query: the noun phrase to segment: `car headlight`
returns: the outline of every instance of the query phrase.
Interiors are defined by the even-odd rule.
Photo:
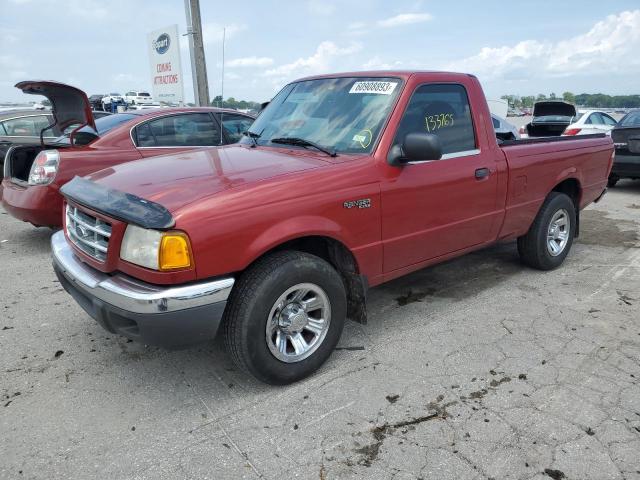
[[[29,185],[46,185],[51,183],[54,179],[58,169],[60,157],[58,150],[42,150],[36,157],[31,167],[28,182]]]
[[[121,245],[120,258],[131,263],[154,270],[165,271],[188,268],[192,267],[192,259],[190,243],[186,234],[178,231],[163,232],[139,227],[134,225],[128,225],[125,232]]]

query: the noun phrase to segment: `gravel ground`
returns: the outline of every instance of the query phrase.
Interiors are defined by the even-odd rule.
[[[563,267],[547,274],[520,266],[514,244],[499,245],[416,273],[370,291],[370,322],[365,326],[349,322],[336,353],[314,377],[285,388],[265,386],[235,370],[219,343],[173,353],[141,346],[106,333],[78,307],[61,288],[50,267],[49,229],[36,229],[0,213],[0,478],[149,479],[207,478],[214,479],[248,478],[503,479],[640,479],[640,182],[621,181],[601,202],[582,213],[582,234]]]

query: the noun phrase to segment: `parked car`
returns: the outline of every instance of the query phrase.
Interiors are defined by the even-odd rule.
[[[574,105],[563,101],[543,101],[534,103],[533,113],[531,122],[521,128],[520,133],[522,138],[535,137],[546,137],[561,136],[564,131],[573,121],[576,116],[576,109]]]
[[[516,140],[520,139],[520,135],[517,128],[506,120],[497,115],[492,113],[491,115],[492,119],[493,126],[496,134],[496,138],[500,141],[507,141]]]
[[[611,136],[615,146],[615,150],[616,154],[612,170],[609,177],[608,186],[613,188],[619,180],[623,178],[640,179],[640,109],[629,113],[621,119],[611,132]]]
[[[578,113],[571,124],[567,126],[562,135],[570,136],[577,135],[581,135],[601,133],[607,133],[611,131],[618,122],[606,112],[594,110],[587,110]]]
[[[124,100],[127,105],[146,105],[153,104],[154,102],[153,98],[148,92],[144,91],[129,91],[123,96]]]
[[[110,93],[102,98],[102,108],[104,111],[115,112],[118,105],[124,105],[125,103],[124,98],[118,93]]]
[[[253,117],[235,112],[213,108],[170,108],[151,110],[142,110],[110,115],[95,120],[86,96],[82,91],[70,86],[53,82],[23,82],[16,85],[26,93],[36,93],[46,96],[54,106],[56,117],[55,127],[68,133],[57,138],[48,138],[43,146],[39,143],[11,148],[7,154],[4,167],[3,192],[3,204],[6,211],[15,217],[38,226],[61,226],[62,198],[59,194],[59,188],[76,175],[83,176],[95,171],[125,162],[168,153],[237,142],[253,122]],[[224,113],[222,120],[225,128],[221,139],[220,126],[220,117]],[[70,131],[66,128],[72,125],[77,129]],[[179,161],[173,168],[178,168]]]
[[[96,111],[100,111],[105,109],[104,108],[102,100],[105,96],[104,94],[94,94],[89,97],[88,100],[90,104],[92,110]]]
[[[61,190],[65,198],[65,228],[52,237],[53,264],[63,287],[107,330],[144,343],[174,347],[210,340],[220,328],[235,364],[266,382],[281,384],[297,381],[319,368],[334,350],[347,317],[366,322],[365,296],[367,288],[497,242],[518,239],[518,251],[525,264],[545,271],[562,265],[577,232],[579,211],[604,194],[613,155],[613,141],[604,135],[497,143],[480,83],[474,75],[407,71],[379,74],[368,72],[309,77],[286,85],[256,120],[239,145],[188,152],[122,164],[67,183]]]

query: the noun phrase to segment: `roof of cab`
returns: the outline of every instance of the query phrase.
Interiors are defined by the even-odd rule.
[[[405,80],[416,74],[430,74],[445,75],[453,77],[475,77],[474,75],[457,72],[422,70],[375,70],[373,71],[366,71],[346,72],[327,74],[308,76],[295,80],[293,82],[327,78],[358,77],[398,77]]]

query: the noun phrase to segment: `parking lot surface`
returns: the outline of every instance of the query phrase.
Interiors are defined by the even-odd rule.
[[[315,376],[288,387],[268,387],[235,370],[218,342],[189,350],[169,352],[132,343],[104,332],[61,288],[50,266],[49,229],[37,229],[0,213],[0,478],[157,479],[197,478],[222,479],[240,478],[511,479],[640,479],[640,182],[621,181],[602,201],[582,213],[581,234],[563,267],[553,272],[538,272],[520,265],[514,244],[499,245],[413,274],[372,290],[368,302],[369,324],[348,322],[337,351]]]

